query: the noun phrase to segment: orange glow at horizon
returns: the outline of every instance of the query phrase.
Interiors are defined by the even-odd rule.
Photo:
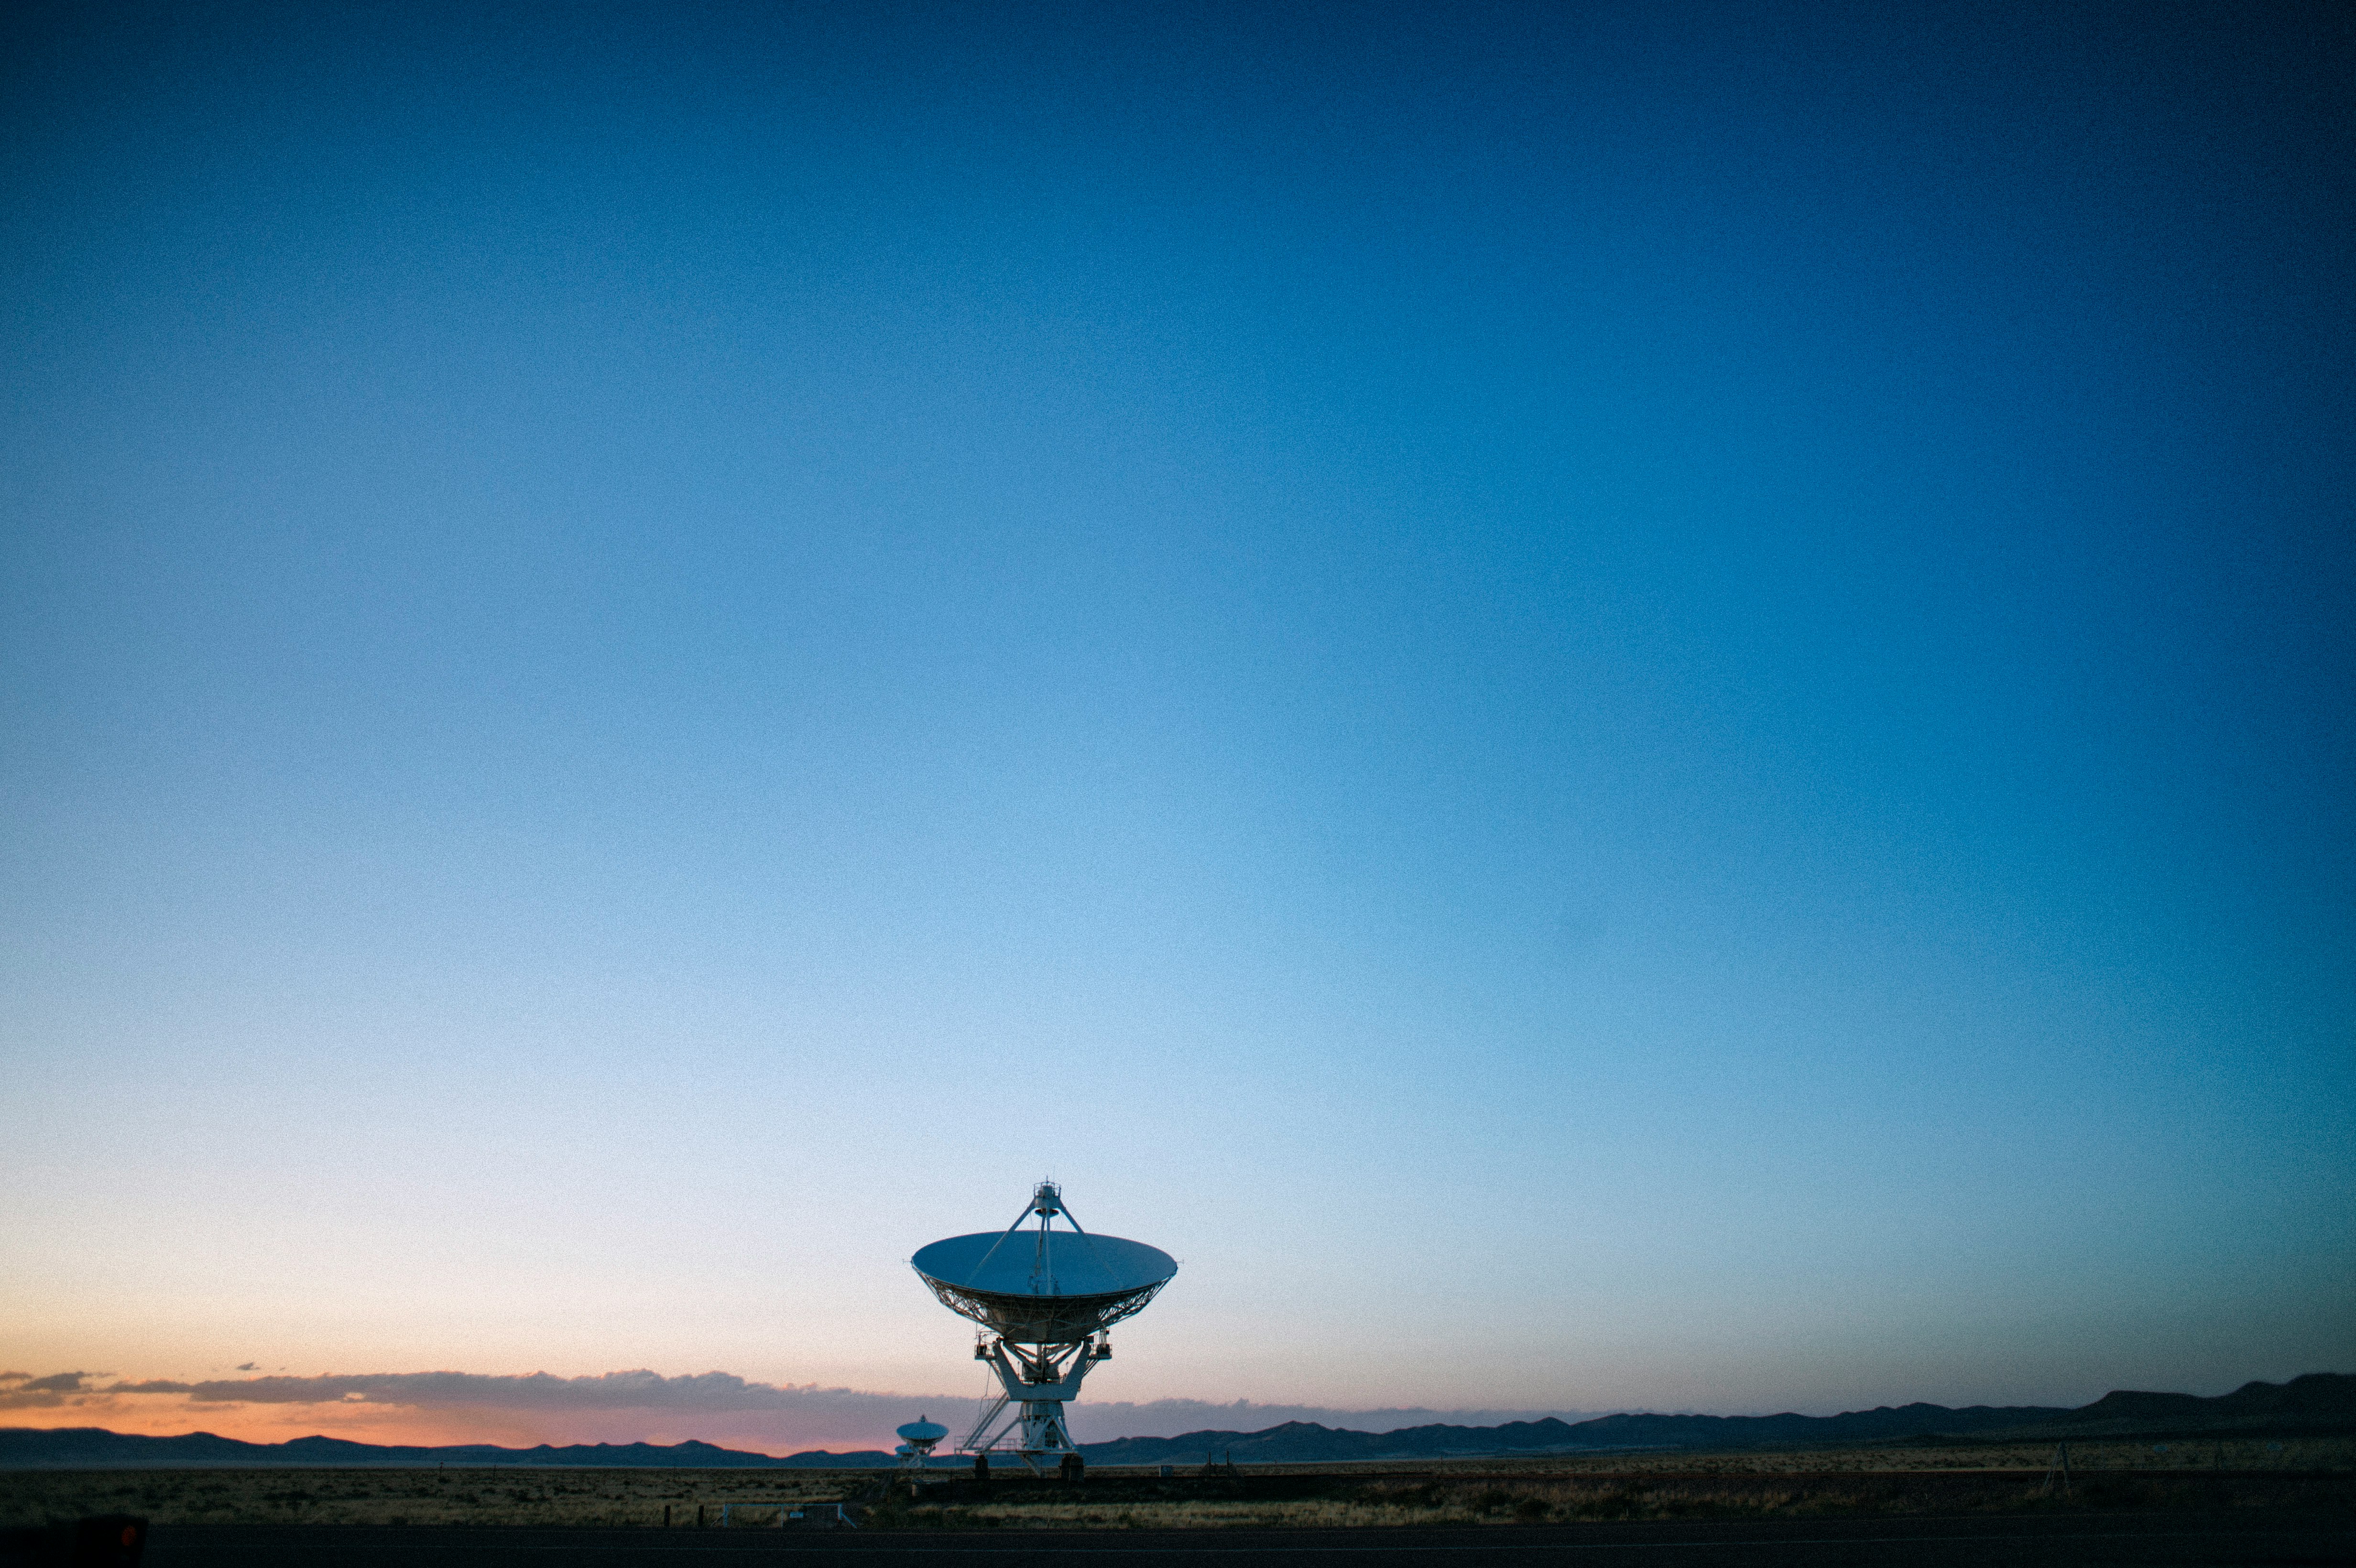
[[[895,1439],[885,1434],[780,1417],[777,1413],[686,1412],[665,1410],[519,1411],[485,1407],[431,1408],[348,1401],[304,1404],[203,1403],[178,1397],[100,1393],[76,1396],[59,1405],[0,1411],[0,1425],[45,1429],[94,1427],[139,1435],[173,1436],[199,1432],[261,1445],[317,1435],[388,1446],[483,1444],[512,1448],[595,1443],[670,1445],[691,1440],[777,1456],[820,1447],[840,1451],[887,1449]]]

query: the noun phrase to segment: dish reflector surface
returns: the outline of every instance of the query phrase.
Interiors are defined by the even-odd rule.
[[[1014,1231],[962,1235],[937,1241],[918,1251],[910,1263],[945,1305],[1017,1343],[1075,1343],[1141,1309],[1177,1270],[1176,1261],[1160,1249],[1123,1238],[1082,1233]]]

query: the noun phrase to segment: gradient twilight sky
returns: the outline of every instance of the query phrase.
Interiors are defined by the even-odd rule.
[[[2355,26],[2344,5],[1667,5],[1582,6],[14,6],[5,26],[0,785],[0,1368],[186,1382],[241,1374],[693,1374],[916,1395],[975,1392],[969,1334],[904,1266],[934,1236],[1004,1225],[1048,1173],[1087,1225],[1168,1248],[1185,1267],[1089,1385],[1098,1399],[1572,1410],[2042,1402],[2356,1368],[2356,636]],[[19,1381],[5,1422],[123,1422]],[[220,1394],[157,1425],[284,1434]],[[480,1411],[436,1432],[584,1432]],[[598,1435],[720,1437],[691,1420]]]

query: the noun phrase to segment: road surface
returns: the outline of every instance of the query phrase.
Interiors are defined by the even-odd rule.
[[[462,1568],[1912,1568],[2241,1565],[2244,1568],[2356,1568],[2356,1520],[2346,1516],[2238,1511],[2229,1514],[2129,1513],[2061,1517],[1972,1517],[1719,1522],[1666,1521],[1464,1529],[1261,1530],[951,1532],[299,1526],[163,1526],[154,1530],[145,1560],[152,1568],[396,1568],[436,1563]]]

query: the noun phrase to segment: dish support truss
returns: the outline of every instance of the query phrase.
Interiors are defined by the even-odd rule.
[[[1065,1420],[1066,1403],[1076,1398],[1088,1368],[1111,1354],[1108,1340],[1094,1339],[1069,1346],[1012,1347],[1002,1339],[990,1339],[977,1345],[977,1358],[991,1363],[1002,1391],[986,1402],[974,1427],[958,1445],[959,1452],[1012,1451],[1034,1473],[1057,1463],[1076,1448]]]
[[[993,1369],[1002,1391],[986,1403],[973,1428],[956,1448],[961,1453],[1012,1452],[1034,1473],[1076,1450],[1065,1417],[1065,1404],[1075,1399],[1088,1371],[1098,1361],[1111,1358],[1108,1327],[1143,1309],[1168,1281],[1164,1279],[1125,1291],[1091,1296],[1028,1296],[970,1290],[922,1275],[941,1304],[992,1331],[979,1338],[974,1355]],[[1060,1203],[1060,1193],[1052,1182],[1043,1182],[1000,1244],[1012,1238],[1034,1213],[1043,1236],[1057,1213],[1085,1240],[1086,1233]]]

